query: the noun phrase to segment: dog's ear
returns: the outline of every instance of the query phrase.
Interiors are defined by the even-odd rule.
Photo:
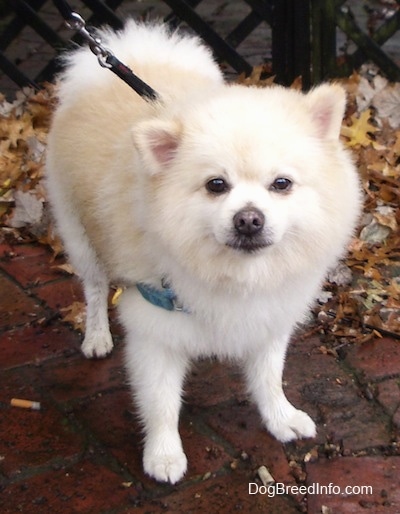
[[[306,101],[308,104],[312,119],[316,128],[318,137],[325,139],[338,139],[340,133],[341,125],[345,111],[346,103],[346,95],[344,89],[338,85],[334,84],[331,85],[325,84],[316,88],[306,95]]]
[[[148,165],[152,173],[157,173],[169,165],[173,160],[181,140],[182,130],[181,124],[177,121],[173,120],[168,121],[162,120],[149,120],[139,124],[132,130],[133,141],[136,148],[143,161]]]

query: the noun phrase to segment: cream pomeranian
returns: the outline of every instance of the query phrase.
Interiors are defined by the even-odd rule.
[[[195,37],[170,32],[161,24],[138,24],[130,20],[122,32],[100,31],[101,41],[161,95],[158,101],[145,101],[108,70],[101,68],[88,48],[70,53],[59,86],[59,102],[49,136],[47,163],[48,191],[57,225],[72,263],[82,279],[87,306],[86,334],[81,348],[86,357],[105,357],[113,348],[107,313],[107,298],[109,282],[126,286],[119,305],[120,318],[126,330],[126,365],[144,430],[144,471],[159,481],[177,482],[184,474],[188,464],[177,429],[184,379],[192,359],[210,355],[238,360],[242,364],[248,390],[258,407],[265,427],[281,442],[315,435],[315,424],[305,412],[296,409],[286,398],[281,385],[287,343],[295,326],[303,320],[327,272],[343,254],[355,228],[361,205],[359,182],[351,159],[338,139],[345,106],[345,93],[338,85],[322,85],[306,94],[280,87],[260,88],[226,84],[208,49]]]

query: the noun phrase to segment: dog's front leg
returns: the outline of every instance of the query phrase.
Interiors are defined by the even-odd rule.
[[[131,340],[128,333],[127,364],[129,375],[134,391],[140,416],[144,426],[145,433],[143,463],[145,472],[152,477],[159,481],[174,483],[181,479],[187,469],[187,460],[183,450],[178,428],[183,381],[187,370],[189,361],[185,356],[176,354],[161,343],[156,344],[149,341],[138,341],[136,336]]]
[[[256,351],[248,356],[245,362],[245,368],[248,387],[250,392],[258,407],[266,427],[279,441],[286,442],[294,439],[315,436],[316,428],[311,418],[304,412],[295,408],[287,399],[282,387],[282,376],[288,337],[280,340],[267,342]]]

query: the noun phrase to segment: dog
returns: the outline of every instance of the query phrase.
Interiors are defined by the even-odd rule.
[[[158,100],[146,101],[98,63],[86,47],[69,53],[58,87],[58,104],[49,134],[46,169],[49,200],[69,258],[82,280],[87,308],[87,319],[82,351],[87,358],[107,356],[113,347],[107,316],[107,295],[110,282],[125,286],[118,308],[126,334],[126,366],[144,430],[143,464],[145,472],[156,480],[177,483],[184,475],[188,464],[177,428],[184,381],[192,360],[206,356],[234,359],[242,364],[248,390],[258,407],[264,426],[281,442],[313,437],[317,430],[311,418],[288,401],[281,386],[287,343],[296,326],[303,322],[328,270],[342,257],[356,227],[362,200],[355,165],[338,137],[347,100],[340,85],[324,84],[306,93],[277,86],[261,88],[226,83],[208,48],[198,38],[170,31],[162,24],[141,24],[130,20],[122,31],[100,30],[101,41],[160,95]]]

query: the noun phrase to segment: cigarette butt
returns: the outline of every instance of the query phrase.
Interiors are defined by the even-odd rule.
[[[257,473],[264,486],[267,486],[272,484],[275,483],[275,480],[265,466],[261,466],[257,471]]]
[[[29,409],[34,410],[40,410],[41,406],[40,402],[39,402],[28,400],[13,398],[12,398],[10,404],[11,402],[11,407],[12,406]]]

